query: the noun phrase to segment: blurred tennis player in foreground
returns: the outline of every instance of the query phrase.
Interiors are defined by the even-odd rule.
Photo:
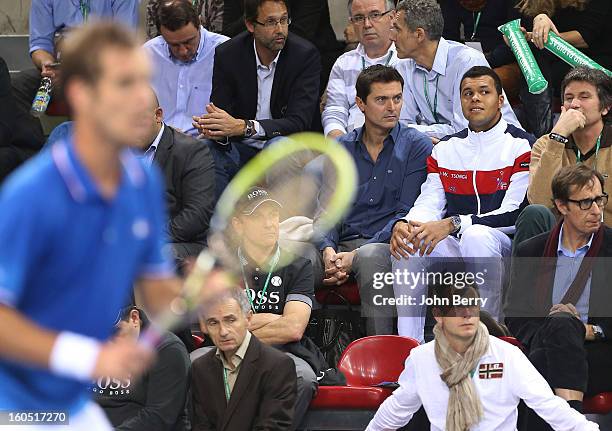
[[[128,150],[149,126],[149,64],[135,37],[117,24],[97,23],[74,32],[63,49],[61,71],[66,97],[74,117],[74,135],[33,159],[7,181],[0,195],[0,412],[63,410],[69,413],[70,429],[105,430],[110,428],[102,410],[89,400],[86,383],[101,376],[121,378],[139,375],[151,360],[151,352],[132,341],[107,342],[118,309],[125,305],[134,281],[138,282],[149,310],[160,310],[180,289],[180,282],[175,278],[172,263],[162,250],[165,244],[163,198],[160,177]]]

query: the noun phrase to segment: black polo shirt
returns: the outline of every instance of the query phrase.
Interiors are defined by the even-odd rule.
[[[281,249],[279,262],[288,261],[292,262],[285,266],[276,265],[270,274],[270,278],[266,292],[263,292],[273,258],[272,257],[261,267],[255,264],[243,249],[241,262],[243,269],[244,277],[243,284],[248,286],[248,295],[251,299],[255,308],[256,312],[278,314],[283,314],[284,304],[290,301],[299,301],[307,304],[312,307],[314,292],[314,282],[312,265],[309,260],[292,254],[285,250]]]

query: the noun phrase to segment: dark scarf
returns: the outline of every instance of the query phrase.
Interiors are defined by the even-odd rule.
[[[604,226],[602,222],[599,229],[594,235],[590,247],[581,263],[578,273],[561,301],[562,305],[570,303],[576,305],[585,288],[588,279],[591,274],[595,259],[599,252],[603,243],[604,235]],[[562,218],[552,230],[546,242],[543,254],[544,259],[542,271],[539,277],[540,304],[544,307],[547,302],[551,297],[556,269],[557,259],[557,251],[560,233],[563,222]],[[548,310],[544,310],[548,315]]]

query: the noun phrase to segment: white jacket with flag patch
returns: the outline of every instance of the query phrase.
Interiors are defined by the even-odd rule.
[[[476,426],[471,427],[469,431],[516,431],[518,414],[517,405],[521,399],[556,431],[590,431],[599,430],[599,425],[587,420],[584,415],[571,408],[567,402],[554,394],[546,381],[538,372],[519,348],[495,337],[491,336],[488,350],[480,359],[472,378],[477,393],[483,405],[484,416]],[[431,431],[445,431],[449,389],[440,377],[442,371],[437,362],[435,355],[435,340],[412,349],[399,378],[400,386],[380,407],[365,431],[395,430],[408,423],[416,411],[423,406],[431,423]]]
[[[526,201],[531,146],[535,140],[533,136],[514,126],[508,124],[503,118],[492,128],[483,132],[474,132],[468,129],[446,137],[435,145],[427,163],[428,176],[421,188],[421,193],[404,219],[422,222],[432,221],[455,215],[461,216],[461,233],[472,224],[483,224],[509,234],[514,233],[514,223]]]

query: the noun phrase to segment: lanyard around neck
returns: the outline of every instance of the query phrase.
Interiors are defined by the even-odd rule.
[[[384,65],[387,66],[388,66],[392,57],[393,52],[391,51],[390,51],[387,57]],[[362,65],[362,70],[365,70],[366,67],[365,58],[364,56],[361,57]]]
[[[602,131],[598,137],[596,144],[595,155],[594,167],[596,167],[597,162],[598,152],[600,148],[602,133],[603,135],[603,129]],[[582,162],[581,157],[582,155],[579,149],[577,151],[577,163],[581,163]]]
[[[473,12],[474,23],[473,32],[470,39],[473,40],[474,40],[477,33],[477,31],[481,17],[482,13],[480,10],[477,14],[474,14]]]
[[[87,24],[89,14],[90,12],[90,0],[79,0],[79,5],[81,13],[83,18],[83,22]]]
[[[427,76],[428,75],[424,74],[424,80],[423,78],[424,86],[424,92],[427,103],[436,123],[439,123],[437,112],[437,106],[438,86],[438,82],[440,75],[438,74],[436,78],[435,85],[435,93],[434,97],[433,108],[429,96]]]
[[[231,394],[228,378],[227,369],[222,364],[223,368],[223,374],[225,393],[226,401],[229,401]]]
[[[250,293],[249,287],[246,275],[244,271],[244,266],[241,262],[245,259],[240,248],[238,250],[238,254],[240,261],[243,279],[247,293],[247,297],[251,306],[253,313],[257,313],[257,309],[261,306],[268,288],[269,283],[273,272],[280,258],[280,248],[277,246],[275,253],[271,261],[270,268],[260,297],[256,305],[254,303],[255,298],[251,298]],[[255,293],[252,294],[255,296]]]

